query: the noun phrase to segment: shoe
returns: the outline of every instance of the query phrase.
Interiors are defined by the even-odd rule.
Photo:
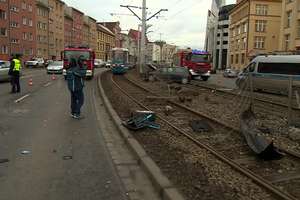
[[[70,117],[74,118],[74,115],[76,115],[72,113],[71,112]]]
[[[78,119],[79,120],[85,118],[83,116],[76,114],[74,114],[73,117],[74,119]]]

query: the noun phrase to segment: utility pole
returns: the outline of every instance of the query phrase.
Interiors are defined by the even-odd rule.
[[[135,16],[141,21],[142,21],[142,26],[140,46],[141,46],[139,64],[140,62],[140,73],[141,75],[145,75],[146,71],[145,70],[145,64],[146,46],[146,39],[147,25],[147,21],[148,21],[163,11],[168,11],[168,9],[161,9],[150,17],[148,19],[147,16],[147,11],[146,13],[147,7],[146,0],[143,0],[142,5],[142,7],[133,6],[125,5],[120,5],[121,7],[125,7]],[[140,18],[131,8],[142,9],[142,17]]]

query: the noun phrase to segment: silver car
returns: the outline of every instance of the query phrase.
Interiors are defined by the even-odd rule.
[[[50,74],[62,74],[63,72],[63,61],[54,61],[50,63],[49,64],[47,67],[47,73]]]
[[[8,74],[10,67],[10,63],[11,62],[7,61],[0,60],[0,81],[7,81],[11,78],[10,77]]]

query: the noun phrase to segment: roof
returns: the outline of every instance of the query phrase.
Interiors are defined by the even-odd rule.
[[[115,34],[106,27],[102,25],[99,23],[97,23],[97,30],[100,30],[104,32],[113,36],[115,36]]]
[[[264,62],[281,63],[300,63],[300,55],[268,55],[264,56],[258,56],[253,59],[253,61]]]

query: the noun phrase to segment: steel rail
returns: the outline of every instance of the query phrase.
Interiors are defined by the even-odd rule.
[[[204,148],[216,157],[230,166],[237,171],[251,179],[256,183],[260,185],[277,196],[283,199],[288,200],[297,200],[297,198],[287,193],[282,191],[276,187],[275,187],[268,181],[258,176],[249,170],[241,166],[232,160],[223,155],[216,151],[210,146],[202,143],[196,139],[194,138],[188,133],[182,130],[174,125],[170,122],[165,119],[162,115],[157,114],[157,117],[180,133],[194,143],[200,147]],[[150,109],[137,100],[129,94],[120,86],[114,81],[113,76],[111,76],[111,80],[114,85],[123,93],[130,99],[142,108],[150,111],[152,109]],[[158,95],[137,84],[127,78],[126,79],[135,86],[147,92],[156,96]]]

